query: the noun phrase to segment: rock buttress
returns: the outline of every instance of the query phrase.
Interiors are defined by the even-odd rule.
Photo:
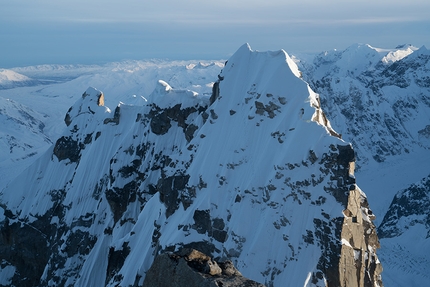
[[[380,248],[379,240],[376,231],[376,227],[373,223],[375,216],[369,207],[366,196],[357,185],[353,184],[350,187],[346,208],[343,212],[344,216],[341,234],[341,251],[339,263],[339,286],[346,287],[372,287],[383,286],[381,276],[382,266],[376,254],[376,249]],[[353,176],[355,161],[349,162],[349,176]]]

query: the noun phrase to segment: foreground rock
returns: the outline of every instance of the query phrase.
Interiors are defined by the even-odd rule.
[[[262,287],[266,286],[243,277],[241,273],[235,268],[231,261],[219,262],[214,261],[208,256],[201,252],[194,249],[185,248],[176,253],[164,253],[158,256],[151,267],[147,272],[143,286],[148,287],[180,287],[184,286],[189,287],[215,287],[219,286],[228,287]]]

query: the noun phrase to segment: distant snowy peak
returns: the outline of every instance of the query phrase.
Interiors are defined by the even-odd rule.
[[[3,84],[9,82],[13,82],[26,81],[31,80],[30,78],[21,74],[15,72],[11,70],[5,69],[0,69],[0,84]]]
[[[38,82],[26,76],[8,69],[0,69],[0,89],[7,89],[26,85],[30,85],[35,83]]]
[[[193,63],[186,65],[186,69],[190,70],[195,69],[207,69],[207,68],[216,66],[220,68],[222,68],[224,65],[220,62],[215,62],[207,63],[199,62],[196,64]]]
[[[378,57],[385,63],[389,64],[402,59],[412,53],[418,50],[418,48],[411,45],[400,45],[393,49],[382,48],[374,47],[368,44],[357,44],[350,45],[343,53],[345,55],[351,55],[355,54],[355,58],[357,58],[365,56],[369,57],[370,55],[373,56],[379,55]]]
[[[413,53],[419,49],[410,45],[406,47],[404,46],[398,49],[390,50],[387,55],[383,57],[381,61],[386,64],[390,64],[400,60]],[[381,52],[385,52],[386,50],[381,49],[380,48]]]
[[[387,49],[377,48],[367,44],[354,44],[342,51],[334,49],[334,50],[322,52],[313,58],[313,63],[310,65],[297,60],[302,66],[305,65],[305,71],[308,75],[313,73],[317,77],[327,76],[331,74],[335,74],[341,76],[348,76],[352,73],[356,75],[368,71],[382,69],[386,66],[401,60],[417,51],[422,50],[410,45],[403,45],[398,48],[392,49]]]

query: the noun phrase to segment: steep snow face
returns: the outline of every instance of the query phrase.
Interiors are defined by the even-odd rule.
[[[354,152],[350,144],[343,141],[331,127],[319,105],[319,98],[300,77],[297,67],[285,52],[255,52],[245,44],[229,60],[214,84],[211,97],[185,89],[174,89],[166,81],[159,81],[153,92],[135,105],[120,104],[111,110],[103,106],[103,93],[90,87],[65,115],[67,129],[49,150],[4,190],[0,198],[3,211],[0,251],[4,254],[2,269],[9,277],[5,279],[15,285],[127,286],[141,284],[156,254],[184,247],[193,247],[214,257],[230,258],[245,276],[271,286],[332,286],[344,286],[346,281],[360,287],[369,280],[376,287],[380,281],[380,268],[375,251],[378,245],[370,209],[365,195],[354,183]],[[33,258],[35,251],[42,255]],[[13,268],[19,271],[11,274]]]
[[[402,286],[420,282],[427,282],[430,264],[428,260],[422,260],[420,267],[415,262],[422,259],[414,259],[414,255],[420,256],[412,251],[410,238],[415,238],[418,228],[405,229],[409,223],[420,222],[422,215],[415,207],[416,201],[410,197],[398,197],[397,193],[404,189],[409,189],[422,179],[428,177],[428,159],[430,155],[429,135],[430,111],[430,52],[425,47],[417,48],[410,46],[402,46],[395,49],[379,49],[366,45],[354,45],[344,51],[333,51],[319,54],[310,61],[296,61],[303,72],[303,77],[320,96],[323,109],[343,138],[352,143],[356,151],[358,168],[356,174],[360,180],[360,186],[366,191],[375,213],[381,216],[376,219],[377,224],[383,223],[379,229],[383,236],[380,258],[384,264],[384,274],[387,274],[387,285]],[[428,249],[428,238],[419,237],[423,248],[420,252]],[[411,215],[410,220],[405,217],[397,218],[393,215],[400,211]],[[397,204],[389,206],[392,200],[396,201],[401,199],[403,203],[401,210]],[[399,258],[408,258],[407,263],[399,267]],[[388,232],[392,232],[393,236],[387,237]],[[393,225],[388,228],[389,221]]]

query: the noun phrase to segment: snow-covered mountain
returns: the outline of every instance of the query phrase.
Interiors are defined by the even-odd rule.
[[[428,257],[430,250],[428,163],[430,148],[429,126],[430,122],[430,51],[404,44],[393,49],[379,49],[369,45],[355,44],[343,51],[330,51],[315,55],[297,55],[291,58],[284,52],[255,52],[245,45],[224,65],[224,61],[132,61],[96,66],[43,66],[14,68],[4,73],[23,81],[0,88],[1,145],[0,156],[0,203],[5,215],[0,215],[1,237],[0,285],[35,286],[75,284],[79,286],[140,285],[156,254],[188,247],[196,248],[215,258],[230,259],[245,276],[270,286],[372,286],[380,284],[381,261],[384,268],[382,278],[385,286],[425,286],[429,280],[430,264]],[[372,220],[378,225],[379,243]],[[105,106],[97,105],[102,98]]]
[[[355,149],[357,157],[357,166],[356,175],[360,180],[360,185],[366,192],[373,209],[378,216],[374,222],[380,224],[379,231],[381,242],[380,258],[384,266],[383,278],[386,286],[419,286],[426,285],[429,279],[430,261],[425,254],[430,254],[429,221],[413,219],[429,216],[430,208],[428,201],[430,190],[424,179],[430,175],[428,160],[430,156],[430,52],[425,47],[417,48],[404,44],[394,49],[379,49],[368,45],[356,44],[343,51],[328,51],[315,56],[296,60],[302,71],[304,79],[309,83],[313,90],[320,94],[322,106],[332,124],[345,140],[351,142]],[[421,186],[419,194],[415,194],[417,186]]]
[[[366,196],[356,184],[354,173],[354,150],[331,126],[320,106],[319,96],[302,80],[296,64],[284,51],[258,53],[245,44],[231,57],[213,85],[210,96],[185,89],[174,89],[167,81],[159,81],[151,94],[133,105],[120,103],[107,109],[108,97],[96,89],[90,87],[71,107],[64,118],[67,127],[51,147],[3,190],[0,199],[3,214],[1,221],[2,284],[21,286],[141,286],[156,254],[191,246],[213,257],[231,259],[243,275],[269,286],[380,286],[380,273],[382,269],[376,254],[379,243],[373,223],[374,215],[369,206]]]
[[[201,94],[207,95],[211,93],[212,86],[225,61],[210,61],[206,62],[192,61],[172,61],[152,60],[150,61],[130,61],[118,63],[110,63],[103,66],[88,66],[76,65],[70,66],[48,65],[16,68],[8,70],[8,74],[25,74],[26,76],[14,77],[24,79],[31,77],[34,81],[24,81],[19,85],[9,85],[7,89],[0,89],[0,115],[3,127],[0,132],[0,173],[3,177],[0,181],[0,191],[15,176],[20,173],[49,147],[61,134],[65,126],[63,119],[68,109],[89,86],[96,86],[103,90],[108,96],[105,103],[110,106],[116,106],[120,101],[128,104],[137,103],[152,92],[157,82],[160,78],[167,80],[173,87],[181,89],[191,89]]]
[[[3,89],[7,89],[11,88],[24,86],[35,85],[39,84],[39,82],[28,77],[24,75],[8,69],[0,69],[0,90]]]

